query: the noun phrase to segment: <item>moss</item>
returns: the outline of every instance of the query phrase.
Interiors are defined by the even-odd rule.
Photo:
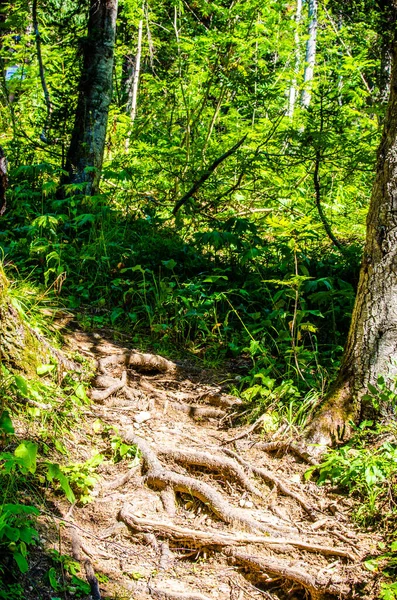
[[[4,273],[0,268],[0,361],[13,368],[24,372],[27,374],[36,374],[36,368],[42,361],[45,353],[39,341],[23,318],[13,305],[8,294],[9,283]]]

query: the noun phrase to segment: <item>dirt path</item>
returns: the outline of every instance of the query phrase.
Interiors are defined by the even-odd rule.
[[[303,475],[308,466],[298,447],[277,443],[266,444],[254,431],[232,429],[229,415],[236,410],[239,400],[223,393],[222,388],[203,380],[203,374],[150,355],[142,355],[97,337],[75,332],[69,341],[73,349],[97,361],[97,375],[92,392],[93,403],[81,428],[87,432],[84,440],[76,431],[75,445],[82,461],[96,451],[109,451],[109,432],[115,427],[124,443],[139,447],[141,460],[130,468],[131,459],[114,464],[109,460],[99,468],[101,478],[94,491],[94,501],[84,506],[69,507],[60,503],[58,507],[65,521],[63,547],[86,564],[87,577],[92,581],[93,597],[182,599],[189,600],[311,597],[315,600],[329,594],[341,597],[352,596],[365,585],[368,575],[361,566],[362,557],[372,548],[373,540],[354,529],[348,518],[349,501],[340,496],[327,494],[311,482],[304,482]],[[93,572],[108,577],[108,582],[96,584]]]

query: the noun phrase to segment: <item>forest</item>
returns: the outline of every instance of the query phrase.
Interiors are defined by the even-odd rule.
[[[397,600],[397,0],[389,0],[117,0],[0,0],[0,600],[262,600]]]

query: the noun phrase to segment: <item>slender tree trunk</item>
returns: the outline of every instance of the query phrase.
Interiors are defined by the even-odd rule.
[[[297,77],[299,73],[301,59],[300,44],[299,28],[301,20],[302,8],[302,0],[297,0],[295,19],[295,31],[294,35],[295,51],[295,55],[294,76],[289,92],[288,116],[292,119],[294,114],[297,92]]]
[[[309,0],[309,35],[306,46],[306,51],[304,77],[304,87],[301,98],[302,107],[306,108],[310,105],[311,95],[310,89],[311,87],[311,83],[313,79],[316,56],[317,23],[318,4],[317,0]]]
[[[63,183],[85,183],[84,193],[88,195],[95,194],[98,190],[103,159],[107,127],[109,107],[112,97],[112,84],[117,8],[118,0],[91,0],[87,37],[84,47],[83,63],[79,86],[79,95],[74,126],[66,161],[66,168],[68,176]]]
[[[375,384],[379,376],[383,376],[390,384],[397,375],[397,40],[393,46],[393,59],[389,102],[382,139],[378,153],[377,171],[367,218],[367,235],[355,305],[350,329],[341,368],[334,386],[311,426],[309,433],[311,439],[320,444],[330,443],[333,439],[340,439],[350,419],[354,421],[371,415],[373,409],[363,400],[368,384]]]
[[[0,217],[5,213],[7,207],[6,192],[8,185],[7,164],[7,160],[3,149],[0,145]]]
[[[138,27],[138,33],[137,50],[134,63],[134,66],[131,78],[131,84],[129,92],[126,110],[131,119],[132,123],[133,123],[136,117],[138,91],[141,62],[142,44],[143,20],[140,20]]]
[[[141,19],[138,26],[138,31],[137,50],[134,61],[130,60],[129,76],[127,80],[128,92],[126,108],[126,112],[130,117],[131,121],[131,125],[133,125],[136,117],[139,81],[141,66],[142,42],[143,24],[143,20]],[[128,152],[130,133],[126,136],[125,147]]]

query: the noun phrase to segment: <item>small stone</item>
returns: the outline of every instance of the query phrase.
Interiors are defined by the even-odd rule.
[[[253,502],[251,501],[245,501],[245,507],[248,508],[253,508],[254,506]]]
[[[137,423],[138,422],[134,422],[133,425],[133,426],[135,429],[139,429],[141,428],[141,424]]]
[[[140,424],[145,422],[151,418],[151,413],[148,411],[142,411],[134,416],[134,420],[135,422]]]

